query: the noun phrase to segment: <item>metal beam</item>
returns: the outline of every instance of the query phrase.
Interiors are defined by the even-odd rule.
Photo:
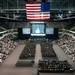
[[[0,10],[7,11],[18,11],[16,10],[21,11],[25,11],[27,9],[2,9]],[[52,10],[57,10],[61,11],[59,10],[63,11],[61,10],[65,11],[72,10],[70,11],[75,11],[75,9],[73,8],[69,9],[65,8],[67,9],[49,9]]]

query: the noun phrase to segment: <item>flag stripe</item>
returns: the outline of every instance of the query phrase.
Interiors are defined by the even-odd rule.
[[[31,19],[44,19],[42,20],[47,19],[49,19],[49,17],[39,17],[41,18],[37,17],[38,18],[34,17],[30,17],[30,16],[26,18]]]
[[[37,17],[38,16],[40,17],[45,16],[51,16],[49,14],[43,15],[39,14],[41,15],[34,15],[32,15]],[[26,15],[29,16],[33,16],[31,15]]]
[[[46,14],[50,14],[50,12],[27,12],[27,14],[33,14],[31,15],[36,14],[34,15],[39,14],[43,14],[41,13]]]
[[[40,8],[28,8],[25,10],[40,10]]]
[[[29,6],[25,8],[27,9],[38,8],[42,9],[40,8],[42,7],[34,7],[30,6],[32,7]]]
[[[45,18],[39,18],[41,19],[37,18],[30,18],[28,17],[29,20],[48,20],[48,16],[47,18],[43,17]]]
[[[41,6],[41,4],[26,4],[26,6]]]
[[[30,12],[28,11],[33,12],[37,12],[35,11],[39,12],[42,10],[26,10],[26,11]]]

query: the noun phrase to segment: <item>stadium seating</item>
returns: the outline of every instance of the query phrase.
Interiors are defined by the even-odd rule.
[[[34,63],[35,53],[35,43],[29,42],[27,42],[26,45],[23,50],[19,58],[19,59],[16,64],[17,67],[32,67]]]
[[[11,54],[12,51],[16,48],[17,44],[14,40],[13,42],[13,38],[12,35],[7,35],[9,36],[6,36],[2,39],[0,41],[0,58],[2,61],[0,62],[2,62],[7,58],[9,54]]]
[[[74,63],[75,61],[75,38],[74,40],[71,36],[67,35],[65,35],[60,39],[56,41],[58,42],[56,42],[63,50],[73,61]]]
[[[39,61],[38,68],[39,72],[46,72],[44,73],[48,72],[46,73],[50,72],[54,73],[55,72],[73,72],[72,68],[68,63],[67,61],[51,61],[53,62],[47,61]]]
[[[46,58],[49,57],[47,58],[56,57],[56,55],[53,49],[52,42],[50,41],[49,43],[48,41],[46,42],[41,43],[41,50],[43,58]]]
[[[35,57],[35,44],[33,43],[27,43],[27,44],[23,50],[23,51],[20,56],[20,59],[26,59]]]

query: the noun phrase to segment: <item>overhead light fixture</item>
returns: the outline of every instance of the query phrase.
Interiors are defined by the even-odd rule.
[[[58,14],[58,16],[61,20],[63,18],[63,14]]]
[[[73,12],[69,10],[68,13],[71,14]]]

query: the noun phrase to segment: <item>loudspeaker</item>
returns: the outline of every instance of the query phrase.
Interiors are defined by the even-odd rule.
[[[34,0],[32,1],[36,1],[38,0]]]
[[[59,38],[58,31],[59,33],[58,28],[54,28],[54,38],[57,39]]]
[[[18,28],[18,39],[29,39],[30,38],[30,34],[23,34],[23,32],[22,28]]]
[[[48,2],[48,0],[42,0],[42,2]]]
[[[22,39],[22,28],[18,28],[18,38],[21,39]]]

